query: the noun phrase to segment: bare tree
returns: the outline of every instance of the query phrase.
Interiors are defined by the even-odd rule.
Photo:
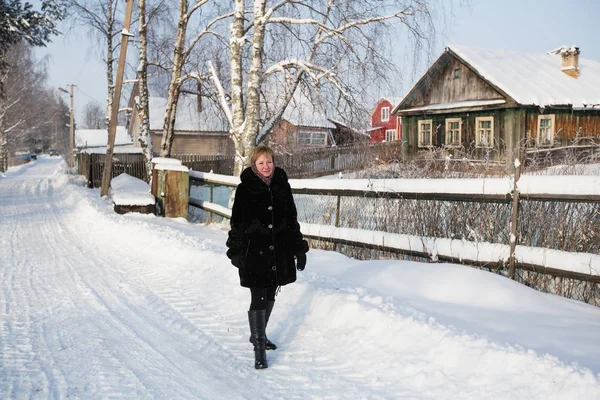
[[[0,99],[0,131],[2,139],[2,151],[8,153],[16,150],[41,151],[52,142],[52,125],[62,118],[56,97],[46,86],[46,65],[45,60],[39,61],[35,59],[32,48],[24,43],[20,43],[13,46],[6,52],[5,57],[8,66],[3,72],[0,79],[4,81],[4,94]],[[6,169],[6,156],[1,166]]]
[[[102,129],[106,127],[106,114],[104,108],[98,102],[94,101],[89,101],[84,107],[84,122],[85,126],[89,129]]]
[[[72,15],[75,23],[88,28],[90,36],[102,47],[101,52],[103,60],[106,66],[107,88],[107,106],[105,115],[110,119],[110,112],[114,95],[114,76],[115,52],[120,43],[116,36],[122,32],[117,28],[123,24],[117,20],[117,15],[119,0],[66,0]]]
[[[8,128],[15,129],[8,125],[6,114],[12,105],[5,92],[5,85],[9,80],[10,73],[14,73],[15,60],[10,60],[10,52],[18,45],[24,43],[34,46],[43,46],[50,41],[51,36],[59,33],[56,27],[57,22],[63,18],[63,11],[61,1],[57,0],[41,0],[41,10],[34,9],[32,5],[28,3],[23,4],[20,0],[13,0],[9,2],[0,2],[0,43],[0,171],[5,171],[8,166],[7,154],[8,150]]]
[[[387,33],[402,28],[418,41],[427,41],[433,30],[431,10],[425,2],[415,0],[283,0],[272,3],[266,0],[255,0],[250,7],[245,0],[235,0],[229,40],[230,82],[229,95],[215,70],[212,77],[219,93],[221,105],[228,117],[236,148],[235,175],[248,165],[250,152],[270,131],[276,121],[280,119],[300,84],[310,89],[313,99],[337,110],[351,111],[362,103],[361,96],[369,82],[384,77],[385,63],[392,64],[380,40]],[[276,99],[273,95],[275,85],[281,88]],[[265,112],[265,104],[270,104],[269,113]]]
[[[221,34],[213,29],[219,22],[229,18],[231,14],[218,15],[211,20],[206,22],[204,26],[196,36],[190,40],[186,47],[186,40],[188,32],[188,25],[193,15],[204,6],[210,2],[210,0],[195,0],[190,8],[187,0],[179,0],[179,14],[177,31],[173,53],[170,84],[168,89],[167,106],[164,119],[163,128],[163,136],[161,142],[161,156],[170,156],[172,144],[174,139],[174,131],[178,99],[183,83],[189,79],[195,79],[200,85],[203,80],[207,80],[208,76],[203,76],[197,71],[191,71],[184,75],[182,73],[186,62],[194,50],[196,45],[204,36],[214,35],[222,38]]]

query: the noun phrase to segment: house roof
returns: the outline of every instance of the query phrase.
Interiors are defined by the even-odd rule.
[[[74,133],[75,147],[97,147],[106,146],[108,142],[108,129],[76,129]],[[114,146],[119,146],[131,144],[132,140],[124,126],[117,126]]]
[[[463,101],[444,103],[436,104],[432,104],[425,106],[420,106],[408,109],[402,111],[424,111],[441,110],[478,107],[493,105],[497,105],[506,103],[506,101],[502,99],[496,100],[483,100]]]
[[[509,51],[476,48],[459,45],[450,45],[445,49],[467,64],[484,79],[503,91],[519,104],[524,105],[536,105],[542,107],[564,105],[570,105],[574,108],[600,107],[600,62],[579,58],[580,74],[578,78],[570,77],[561,71],[562,59],[560,55],[554,54],[521,53]]]
[[[327,117],[317,104],[314,104],[301,94],[296,94],[283,113],[282,119],[286,120],[296,126],[314,127],[332,129],[337,128]]]
[[[212,132],[229,132],[228,123],[222,110],[212,102],[207,101],[203,102],[203,108],[201,112],[198,112],[196,98],[180,95],[178,102],[175,126],[175,131]],[[165,111],[167,103],[167,98],[159,97],[150,97],[149,101],[150,123],[150,127],[151,131],[162,130],[164,122]]]
[[[399,97],[393,96],[387,96],[385,97],[381,97],[375,104],[370,111],[371,116],[374,112],[375,112],[377,108],[382,102],[387,101],[391,104],[392,108],[393,109],[400,104],[400,103],[404,97],[403,96]]]

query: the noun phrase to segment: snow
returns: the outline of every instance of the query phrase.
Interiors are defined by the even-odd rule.
[[[131,176],[125,173],[123,173],[112,179],[110,183],[111,185],[110,192],[113,202],[117,205],[132,205],[143,206],[155,204],[155,197],[150,192],[150,185],[142,180]]]
[[[493,105],[503,104],[507,101],[500,99],[496,100],[477,100],[463,101],[444,103],[437,104],[433,104],[425,106],[416,107],[402,110],[403,112],[414,111],[438,110],[453,109],[469,107],[473,107]]]
[[[154,164],[167,164],[182,165],[182,161],[178,159],[163,157],[153,157],[151,161]]]
[[[76,129],[74,134],[76,147],[102,147],[106,148],[108,141],[108,129]],[[132,140],[124,126],[117,126],[114,145],[117,146],[131,144]]]
[[[227,232],[221,228],[139,214],[118,215],[96,189],[87,189],[80,178],[67,175],[61,158],[41,156],[37,162],[10,169],[0,179],[0,243],[2,287],[0,293],[0,392],[3,398],[243,399],[250,398],[307,399],[599,399],[600,391],[600,308],[537,291],[498,275],[463,266],[402,261],[358,261],[331,251],[311,249],[306,270],[299,274],[298,281],[281,289],[267,332],[279,348],[268,352],[269,370],[255,371],[247,324],[248,290],[240,287],[236,270],[225,257]]]
[[[484,78],[505,92],[518,103],[524,105],[537,105],[542,107],[556,105],[571,105],[575,108],[593,107],[600,105],[600,62],[579,57],[580,76],[576,79],[571,77],[562,72],[562,59],[560,55],[550,54],[521,53],[509,51],[476,48],[459,45],[451,45],[447,47],[469,64]]]
[[[171,163],[166,163],[168,164],[156,164],[154,168],[157,170],[179,171],[182,172],[189,172],[189,168],[183,165],[179,165]]]
[[[209,101],[203,101],[203,110],[199,113],[196,98],[180,95],[178,102],[176,114],[175,129],[179,135],[183,132],[179,131],[204,132],[213,132],[228,133],[228,123],[226,118],[221,109]],[[149,97],[150,130],[155,131],[161,131],[163,128],[165,112],[167,104],[167,98],[159,97]]]

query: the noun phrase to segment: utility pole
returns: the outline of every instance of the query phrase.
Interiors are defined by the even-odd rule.
[[[62,88],[57,88],[61,91],[70,95],[70,105],[69,114],[70,120],[69,125],[70,129],[69,140],[69,155],[67,161],[71,169],[74,165],[73,159],[74,139],[74,87],[77,85],[72,84],[68,84],[70,90],[68,91]]]
[[[124,71],[129,36],[133,36],[129,31],[133,4],[133,0],[127,0],[124,22],[124,26],[122,32],[122,40],[118,64],[117,74],[109,124],[108,133],[108,140],[101,187],[101,196],[107,196],[112,176],[112,159],[114,151],[114,145],[116,133],[117,121]]]

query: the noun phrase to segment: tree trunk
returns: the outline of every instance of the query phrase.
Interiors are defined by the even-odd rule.
[[[137,74],[139,89],[139,106],[138,111],[140,119],[140,134],[139,139],[141,147],[143,151],[144,159],[146,166],[147,180],[151,183],[152,171],[151,161],[153,156],[153,152],[149,120],[149,97],[147,77],[147,32],[146,9],[146,0],[139,0],[139,17],[140,63]]]
[[[243,81],[242,54],[244,39],[244,0],[235,0],[235,5],[234,18],[231,29],[230,50],[231,86],[231,97],[232,119],[231,133],[234,139],[236,154],[234,166],[234,175],[238,177],[248,163],[249,155],[246,151],[246,146],[243,139],[243,128],[245,116],[243,94]]]
[[[107,105],[107,126],[110,125],[110,120],[115,88],[114,87],[114,77],[113,66],[114,62],[113,49],[113,35],[114,23],[113,0],[109,0],[107,3],[107,56],[106,60],[107,72],[107,86],[108,90]]]
[[[5,127],[5,105],[1,96],[0,98],[0,172],[5,172],[8,168],[7,140],[5,132],[4,133]]]
[[[188,19],[187,12],[188,8],[186,0],[180,0],[180,14],[177,34],[174,51],[174,56],[171,80],[169,87],[163,127],[163,134],[161,142],[161,156],[170,158],[172,146],[174,139],[174,129],[176,117],[177,105],[181,84],[180,80],[184,62],[184,51],[185,39],[187,28]]]

